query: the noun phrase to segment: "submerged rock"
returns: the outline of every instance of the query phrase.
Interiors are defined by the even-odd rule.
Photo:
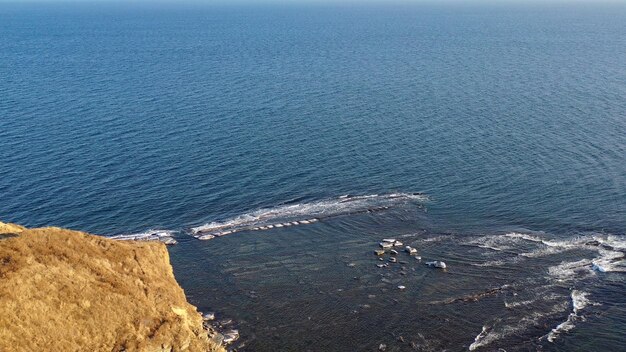
[[[432,267],[444,269],[447,267],[446,263],[442,261],[432,261],[430,262],[426,262],[425,264]]]
[[[239,331],[234,329],[228,331],[223,334],[224,336],[223,342],[226,344],[229,344],[235,341],[239,338]]]
[[[381,249],[377,249],[379,250],[375,250],[374,253],[379,256],[384,255],[385,253],[385,251]]]
[[[208,312],[203,315],[203,320],[206,321],[211,321],[215,320],[215,313],[213,312]]]
[[[389,249],[393,247],[393,243],[386,242],[383,242],[379,243],[379,246],[384,249]]]
[[[390,249],[390,254],[395,255],[399,254],[397,253],[399,252],[393,249],[391,251]]]
[[[215,238],[216,237],[215,235],[207,234],[205,235],[203,235],[197,238],[200,240],[210,240]]]
[[[394,257],[390,257],[389,260],[389,262],[394,263],[398,262],[396,261],[398,260]]]

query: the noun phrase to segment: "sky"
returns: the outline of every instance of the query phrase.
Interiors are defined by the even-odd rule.
[[[20,3],[29,2],[34,3],[39,2],[52,3],[56,2],[69,3],[88,3],[92,2],[121,3],[172,3],[221,4],[226,4],[233,3],[242,4],[246,3],[253,4],[262,4],[266,3],[279,4],[319,3],[340,4],[379,3],[383,4],[388,3],[454,3],[465,4],[478,3],[483,4],[487,3],[496,4],[521,3],[534,3],[538,4],[545,3],[559,3],[563,4],[576,3],[588,3],[592,4],[607,3],[622,3],[626,4],[626,0],[0,0],[0,3]]]

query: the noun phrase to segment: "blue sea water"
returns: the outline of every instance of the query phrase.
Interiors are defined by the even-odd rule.
[[[603,346],[625,351],[624,255],[626,222],[626,8],[623,4],[499,5],[260,5],[214,6],[194,4],[35,4],[1,3],[0,8],[0,219],[30,226],[64,226],[104,235],[139,232],[156,228],[178,230],[179,245],[169,248],[177,277],[195,305],[236,319],[248,351],[296,351],[371,350],[385,340],[391,350],[535,349],[588,350]],[[447,276],[416,265],[378,275],[371,253],[381,238],[394,235],[418,247],[422,255],[452,262]],[[481,306],[439,307],[437,297],[458,297],[505,285],[516,286]],[[232,235],[205,242],[188,235],[204,223],[236,230]],[[253,227],[313,217],[323,219],[314,225],[250,232]],[[395,284],[413,275],[423,280],[396,298]],[[550,330],[566,320],[576,327],[562,330],[547,341]],[[370,197],[344,203],[346,194]],[[533,296],[548,297],[532,305]]]

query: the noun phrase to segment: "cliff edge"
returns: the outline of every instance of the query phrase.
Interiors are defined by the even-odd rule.
[[[56,228],[29,229],[0,222],[0,352],[13,351],[225,351],[222,347],[212,343],[202,325],[202,319],[196,308],[187,302],[184,292],[175,280],[165,245],[157,242],[133,242],[117,241],[80,232]]]

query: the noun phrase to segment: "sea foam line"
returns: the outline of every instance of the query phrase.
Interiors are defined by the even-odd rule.
[[[383,211],[395,206],[412,202],[423,202],[428,200],[427,196],[420,193],[391,193],[393,194],[355,196],[345,195],[337,198],[317,201],[306,203],[288,204],[270,208],[263,208],[246,213],[221,221],[216,221],[196,227],[190,229],[191,235],[199,239],[209,239],[242,231],[255,231],[309,224],[325,219],[337,216],[361,213]]]
[[[123,240],[146,241],[160,241],[166,244],[176,244],[177,242],[173,237],[174,232],[175,233],[179,231],[167,230],[149,230],[140,233],[130,234],[126,234],[111,236],[109,238],[117,240]]]

